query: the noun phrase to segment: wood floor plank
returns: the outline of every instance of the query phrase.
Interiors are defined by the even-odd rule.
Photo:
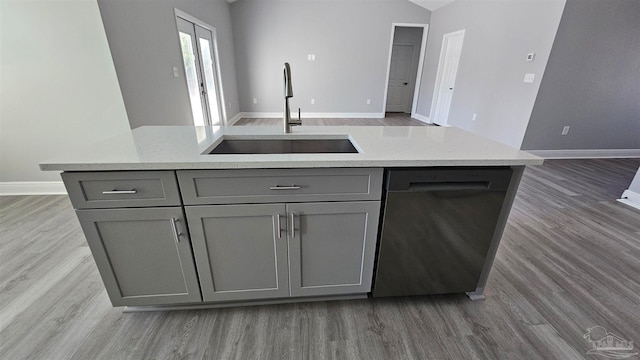
[[[87,278],[84,274],[96,266],[90,257],[85,259],[71,272],[67,276],[68,281],[58,283],[30,305],[31,311],[23,311],[14,319],[13,324],[30,324],[37,323],[38,327],[47,331],[34,331],[29,327],[13,326],[0,333],[3,343],[0,347],[0,353],[6,354],[7,358],[14,359],[24,358],[27,353],[32,358],[69,359],[77,346],[88,331],[98,324],[96,320],[105,314],[108,310],[109,302],[103,295],[103,287],[102,283],[93,278]],[[67,296],[70,291],[74,291],[76,298],[73,302],[67,300]],[[79,286],[84,290],[81,294],[75,289]],[[6,345],[11,351],[2,351]]]
[[[91,255],[87,248],[78,248],[61,261],[56,267],[52,268],[50,272],[33,283],[28,289],[4,304],[0,305],[0,331],[2,331],[10,325],[16,317],[30,307],[33,303],[44,295],[48,291],[62,281],[84,260],[88,259]]]

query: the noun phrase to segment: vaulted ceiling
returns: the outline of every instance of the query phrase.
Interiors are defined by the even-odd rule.
[[[435,10],[454,1],[455,0],[407,0],[414,3],[418,5],[431,11]],[[227,0],[228,3],[232,3],[238,0]]]

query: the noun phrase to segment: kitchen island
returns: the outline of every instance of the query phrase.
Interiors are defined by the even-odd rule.
[[[456,224],[437,225],[445,228],[422,251],[453,260],[448,268],[435,270],[437,286],[416,294],[445,293],[450,289],[466,292],[472,299],[481,298],[524,167],[543,163],[540,158],[452,127],[296,127],[292,134],[282,134],[280,128],[270,127],[143,127],[59,159],[41,163],[41,170],[60,171],[113,305],[142,309],[174,309],[352,298],[365,298],[371,294],[375,279],[389,278],[376,263],[385,256],[379,244],[384,222],[387,197],[385,191],[391,171],[445,171],[458,179],[463,170],[474,184],[490,187],[491,181],[478,178],[480,173],[500,171],[508,175],[488,226],[488,236],[483,240],[457,235],[443,238]],[[285,140],[348,140],[358,152],[338,153],[210,154],[222,141],[239,141]],[[445,202],[419,216],[427,220],[452,203],[464,210],[465,203]],[[433,182],[441,188],[445,184],[430,178],[423,183]],[[472,255],[465,248],[474,248]]]

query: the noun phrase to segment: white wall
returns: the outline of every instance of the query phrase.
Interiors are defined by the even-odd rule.
[[[0,42],[1,46],[0,67],[0,187],[8,182],[43,181],[60,181],[59,175],[54,172],[40,172],[38,163],[122,132],[130,130],[97,5],[96,0],[76,0],[72,1],[44,0],[37,1],[1,0],[0,5]]]
[[[639,168],[632,182],[627,190],[625,190],[618,201],[622,202],[628,205],[636,208],[640,210],[640,168]]]
[[[629,187],[629,191],[630,190],[636,193],[640,194],[640,168],[639,168],[632,182]]]
[[[481,1],[459,0],[432,12],[422,85],[417,113],[426,116],[430,115],[434,87],[443,35],[452,32],[465,29],[465,34],[448,124],[468,130],[476,134],[519,148],[522,143],[554,40],[565,4],[565,0],[491,0]],[[535,83],[523,83],[524,73],[536,73]],[[526,62],[526,56],[530,52],[536,52],[536,61]],[[472,120],[473,113],[477,113],[477,120]]]
[[[383,111],[392,23],[429,23],[429,11],[405,0],[239,0],[231,4],[231,13],[235,45],[240,108],[241,112],[282,112],[283,102],[283,81],[282,68],[285,60],[291,63],[294,96],[291,100],[292,109],[302,108],[302,112],[321,113],[335,113],[378,114]],[[316,54],[316,61],[308,61],[308,54]],[[311,104],[311,99],[315,99],[315,104]],[[367,104],[367,99],[371,99],[371,104]],[[255,97],[258,104],[252,103]]]
[[[147,125],[192,125],[193,121],[186,82],[183,76],[174,78],[172,67],[180,68],[180,74],[184,73],[174,9],[174,7],[202,21],[216,29],[222,85],[227,116],[229,120],[238,113],[238,95],[231,21],[229,5],[225,0],[98,0],[100,10],[131,126],[131,128]]]

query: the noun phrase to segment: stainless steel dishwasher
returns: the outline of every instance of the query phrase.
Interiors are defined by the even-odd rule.
[[[391,169],[386,172],[385,203],[381,228],[381,236],[377,256],[373,292],[373,297],[437,294],[472,292],[476,289],[503,205],[512,174],[511,168],[426,168],[422,169]]]

